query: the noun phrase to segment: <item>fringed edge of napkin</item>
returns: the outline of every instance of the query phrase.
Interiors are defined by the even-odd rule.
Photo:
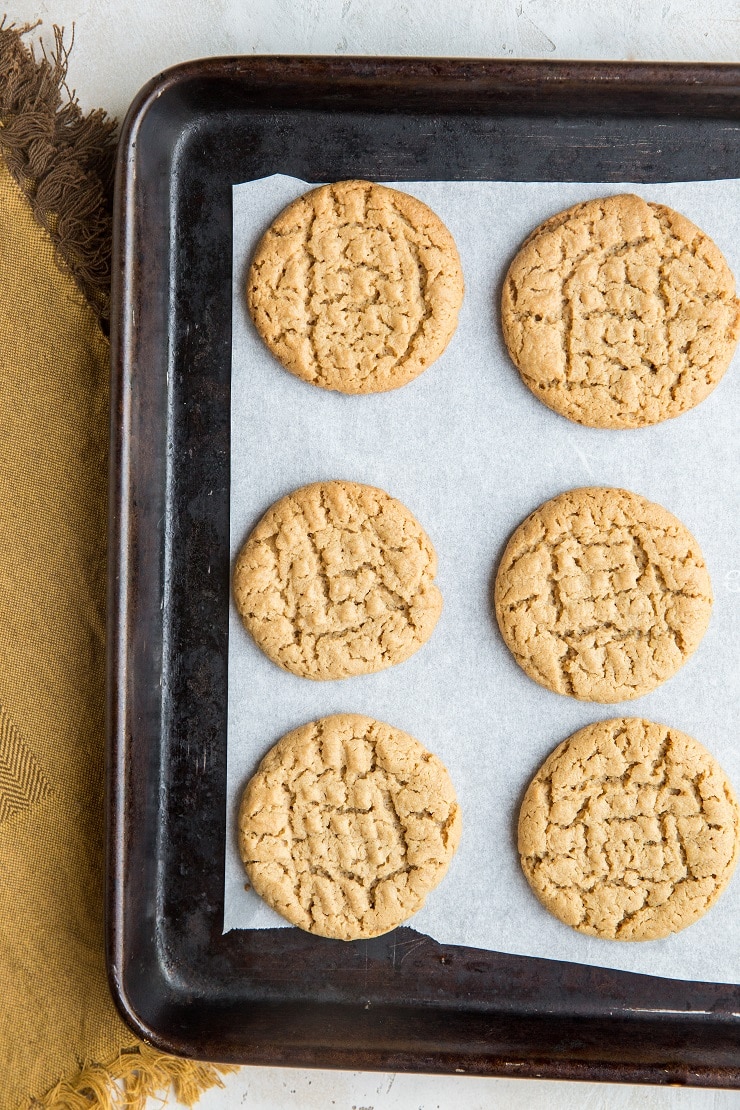
[[[171,1087],[178,1102],[188,1107],[193,1106],[204,1092],[216,1086],[223,1088],[222,1076],[239,1070],[235,1066],[200,1063],[161,1054],[143,1043],[130,1050],[124,1050],[109,1066],[89,1065],[82,1070],[74,1083],[60,1082],[42,1098],[31,1101],[31,1110],[143,1110],[148,1097],[165,1098]]]
[[[55,46],[49,55],[42,46],[40,57],[24,39],[40,24],[14,25],[1,18],[0,23],[0,151],[8,170],[30,202],[36,220],[49,233],[61,263],[67,268],[105,329],[110,311],[112,200],[116,123],[101,108],[84,114],[66,82],[70,47],[65,46],[63,29],[53,26]]]

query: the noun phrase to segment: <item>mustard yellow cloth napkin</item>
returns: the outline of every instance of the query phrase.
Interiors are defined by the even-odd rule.
[[[172,1082],[177,1098],[189,1105],[226,1070],[167,1057],[136,1041],[115,1013],[106,982],[103,929],[104,710],[108,420],[108,344],[99,322],[107,303],[110,216],[103,210],[106,185],[90,168],[110,163],[111,125],[100,112],[86,118],[62,95],[66,58],[60,46],[52,59],[34,58],[14,28],[0,24],[0,1110],[39,1106],[79,1110],[116,1105],[140,1108],[149,1094],[166,1094]]]

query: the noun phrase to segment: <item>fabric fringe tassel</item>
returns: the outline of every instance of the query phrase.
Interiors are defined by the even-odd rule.
[[[37,222],[48,231],[59,256],[103,325],[108,322],[110,303],[112,200],[116,124],[102,109],[83,114],[75,96],[66,83],[70,47],[64,47],[64,30],[54,26],[55,47],[49,56],[43,48],[40,57],[22,40],[40,24],[18,26],[7,24],[4,16],[0,22],[0,151],[9,171],[31,204]]]
[[[84,1067],[74,1082],[61,1081],[42,1098],[33,1100],[29,1110],[144,1110],[147,1099],[153,1097],[166,1101],[171,1088],[178,1102],[188,1107],[193,1106],[203,1093],[215,1086],[223,1087],[221,1076],[236,1072],[236,1066],[201,1063],[164,1055],[142,1043],[129,1050],[124,1050],[109,1066],[91,1065]]]

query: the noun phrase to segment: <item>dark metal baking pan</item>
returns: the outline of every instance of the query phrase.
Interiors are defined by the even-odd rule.
[[[173,1053],[236,1062],[740,1086],[740,986],[675,981],[438,944],[407,927],[371,941],[342,944],[292,930],[236,931],[222,936],[225,835],[231,303],[231,184],[279,172],[318,182],[343,178],[656,181],[740,177],[740,66],[263,57],[216,59],[185,64],[158,77],[137,97],[124,126],[118,162],[114,278],[109,643],[108,963],[112,989],[121,1013],[138,1034]]]

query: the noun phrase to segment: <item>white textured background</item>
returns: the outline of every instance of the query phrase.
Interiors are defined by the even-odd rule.
[[[6,0],[8,17],[17,22],[42,20],[75,27],[75,47],[69,80],[85,107],[102,106],[120,117],[142,83],[167,66],[198,56],[227,53],[355,53],[740,62],[740,0],[401,0],[202,0],[197,4],[173,0]],[[203,1110],[285,1110],[576,1110],[740,1110],[740,1093],[513,1080],[295,1071],[287,1069],[243,1069],[238,1076],[230,1078],[224,1091],[209,1093],[200,1104]]]

